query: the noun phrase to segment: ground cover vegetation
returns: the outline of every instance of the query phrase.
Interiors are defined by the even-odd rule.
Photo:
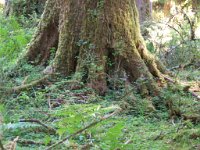
[[[157,1],[147,7],[153,6],[148,12],[147,17],[142,16],[139,21],[134,1],[130,0],[121,1],[117,0],[115,2],[111,0],[86,1],[80,0],[80,4],[71,0],[60,3],[50,0],[44,5],[30,0],[17,0],[7,6],[1,6],[0,23],[0,149],[11,150],[53,149],[58,150],[66,149],[99,150],[148,150],[200,150],[200,144],[200,26],[198,6],[194,1]],[[123,11],[117,14],[119,3]],[[101,25],[102,17],[106,18]],[[106,46],[106,53],[102,50]],[[140,67],[136,67],[138,62]],[[82,4],[87,11],[83,9]],[[41,17],[42,9],[44,11]]]

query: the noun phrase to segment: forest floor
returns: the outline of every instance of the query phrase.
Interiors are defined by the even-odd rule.
[[[116,149],[133,150],[145,150],[149,149],[154,150],[199,150],[200,146],[200,124],[191,120],[185,120],[180,117],[170,118],[170,114],[165,105],[167,101],[171,100],[175,103],[174,107],[177,107],[183,113],[191,115],[200,115],[200,102],[190,94],[182,91],[180,87],[173,85],[163,91],[161,98],[156,97],[152,98],[153,104],[164,103],[155,111],[151,111],[146,108],[148,104],[144,98],[134,92],[127,94],[130,89],[110,90],[107,95],[103,97],[97,96],[93,90],[86,88],[72,88],[70,79],[60,79],[54,82],[52,78],[45,87],[38,86],[28,91],[21,92],[17,94],[7,95],[1,98],[2,103],[0,108],[3,118],[3,123],[1,127],[3,130],[3,140],[5,144],[19,136],[17,143],[17,150],[43,149],[49,145],[64,138],[68,135],[72,134],[90,124],[100,119],[105,115],[117,110],[120,106],[127,110],[105,120],[75,136],[54,148],[59,150],[64,149],[95,149],[112,150]],[[199,78],[200,71],[193,71],[190,69],[179,71],[178,75],[179,79],[184,79],[189,77],[195,79]],[[130,106],[125,104],[130,102],[134,103]]]

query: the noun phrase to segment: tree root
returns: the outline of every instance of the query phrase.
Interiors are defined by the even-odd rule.
[[[18,86],[11,88],[0,87],[0,90],[5,91],[7,93],[18,93],[22,91],[26,90],[34,86],[44,83],[46,79],[47,79],[51,76],[49,75],[45,75],[43,78],[36,80],[28,84],[23,84],[25,85]]]
[[[110,114],[103,116],[101,119],[90,124],[84,128],[79,130],[76,132],[70,135],[56,143],[47,148],[46,149],[46,150],[50,150],[58,145],[71,138],[76,136],[77,135],[90,128],[107,119],[117,114],[123,110],[121,109],[117,109],[117,110]]]

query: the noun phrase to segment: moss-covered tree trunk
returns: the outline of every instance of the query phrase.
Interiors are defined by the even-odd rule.
[[[154,77],[161,78],[161,73],[165,71],[162,66],[147,50],[143,39],[140,32],[139,19],[137,10],[135,0],[57,0],[47,0],[46,6],[37,32],[31,42],[26,56],[25,57],[28,61],[35,62],[35,64],[45,64],[50,56],[50,49],[55,46],[57,50],[52,66],[53,70],[67,76],[74,75],[79,79],[83,81],[92,88],[97,90],[102,95],[107,89],[109,83],[106,78],[118,75],[118,77],[126,77],[131,82],[135,81],[141,78],[146,80],[144,83],[147,89],[151,94],[155,94],[157,91],[157,86]]]

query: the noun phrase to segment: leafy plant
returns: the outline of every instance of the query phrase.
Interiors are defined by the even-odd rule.
[[[2,59],[6,60],[6,63],[4,67],[14,64],[15,64],[18,57],[23,51],[27,44],[29,42],[32,35],[33,31],[32,29],[25,29],[18,23],[17,19],[13,16],[6,18],[1,14],[0,15],[0,44],[1,42],[0,49],[0,59]]]

